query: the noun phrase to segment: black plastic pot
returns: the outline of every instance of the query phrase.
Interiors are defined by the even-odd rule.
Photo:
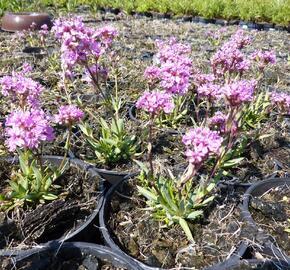
[[[241,260],[234,262],[229,262],[224,266],[223,270],[248,270],[252,269],[257,270],[288,270],[290,269],[288,265],[285,262],[277,260],[268,260],[262,261],[264,260],[249,259],[251,260]]]
[[[219,25],[224,26],[228,25],[228,21],[223,19],[216,19],[215,24]]]
[[[290,257],[285,254],[279,249],[277,247],[272,237],[268,237],[259,227],[255,222],[250,212],[249,207],[251,199],[255,196],[260,196],[272,188],[273,188],[285,185],[290,186],[290,178],[272,178],[274,179],[269,179],[259,182],[252,184],[248,189],[244,195],[242,209],[242,213],[243,217],[248,224],[250,226],[256,230],[260,234],[260,238],[265,240],[264,241],[265,252],[274,258],[279,258],[287,262],[290,267]]]
[[[213,19],[202,17],[198,17],[199,24],[200,23],[206,24],[213,23],[216,21]]]
[[[125,253],[118,245],[114,240],[110,234],[110,230],[107,225],[107,220],[109,211],[109,207],[110,201],[113,195],[121,186],[126,180],[130,179],[130,177],[126,177],[123,181],[111,187],[105,195],[103,204],[100,210],[99,218],[99,222],[100,228],[105,244],[107,245],[115,251],[119,253],[123,256],[132,260],[137,263],[140,268],[144,270],[162,270],[162,268],[152,267],[148,266],[132,257]],[[236,249],[227,260],[216,265],[203,269],[204,270],[227,270],[231,269],[232,265],[238,264],[238,262],[242,259],[248,247],[247,243],[242,243],[238,245]]]
[[[23,265],[27,264],[26,270],[46,270],[54,264],[61,262],[73,260],[79,259],[84,267],[89,270],[95,270],[100,269],[100,263],[105,262],[115,266],[124,268],[128,270],[141,270],[135,262],[129,259],[124,257],[120,254],[107,247],[102,246],[94,244],[83,242],[68,242],[60,244],[52,245],[41,250],[31,252],[30,254],[26,254],[22,256],[18,256],[11,259],[15,267],[20,267]],[[69,265],[65,265],[65,269],[70,269]]]
[[[28,253],[32,250],[38,250],[48,246],[53,242],[57,243],[61,242],[77,240],[83,240],[88,241],[92,239],[93,236],[98,237],[98,232],[94,225],[93,225],[97,218],[100,209],[103,202],[104,194],[104,181],[95,169],[90,165],[78,159],[73,159],[69,158],[69,164],[87,172],[90,177],[94,178],[99,179],[100,183],[100,194],[98,202],[96,202],[95,208],[92,213],[88,216],[84,222],[79,224],[77,227],[72,229],[68,234],[64,235],[57,239],[52,239],[46,243],[40,243],[37,247],[30,250],[14,250],[4,249],[0,250],[0,256],[14,256]],[[63,157],[57,156],[44,156],[44,159],[53,165],[59,166],[63,159]],[[14,163],[18,163],[18,160],[15,158],[5,158],[10,162]],[[10,224],[0,225],[0,237],[2,237],[1,229],[5,230],[5,227]]]
[[[112,185],[114,185],[120,182],[126,177],[131,174],[127,172],[121,172],[110,170],[103,169],[95,167],[95,169],[101,176],[103,178],[107,181]]]

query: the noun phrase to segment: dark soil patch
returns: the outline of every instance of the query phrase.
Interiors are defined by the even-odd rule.
[[[229,200],[228,198],[217,198],[215,202],[215,206],[206,214],[206,218],[190,225],[195,240],[194,244],[190,244],[180,227],[176,225],[166,228],[162,227],[163,224],[153,220],[149,212],[145,210],[146,204],[143,197],[139,196],[136,189],[137,180],[130,180],[128,184],[125,184],[122,190],[122,194],[119,193],[121,190],[113,196],[110,205],[111,210],[107,209],[108,217],[108,226],[115,240],[126,253],[151,266],[168,268],[173,267],[195,267],[198,269],[215,264],[226,259],[234,250],[240,240],[241,225],[239,213],[237,207],[237,202]]]
[[[267,192],[261,196],[252,198],[250,204],[253,217],[258,227],[262,228],[269,235],[273,236],[279,248],[280,248],[284,251],[290,256],[290,233],[284,230],[290,228],[290,222],[287,220],[290,219],[290,187],[284,185],[272,189]]]
[[[0,218],[1,248],[19,248],[23,249],[31,247],[36,243],[42,243],[59,238],[68,234],[85,221],[96,207],[101,189],[99,179],[92,177],[85,171],[81,170],[74,166],[70,166],[60,178],[54,182],[62,188],[54,191],[58,194],[58,199],[44,204],[40,204],[35,207],[26,205],[24,209],[20,207],[14,209],[8,212],[0,212]],[[10,178],[12,166],[9,162],[1,161],[1,172],[0,177],[2,185],[2,192],[9,187],[4,181]]]

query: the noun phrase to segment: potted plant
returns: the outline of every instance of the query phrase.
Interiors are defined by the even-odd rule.
[[[61,20],[57,20],[53,29],[56,35],[62,42],[62,47],[63,69],[67,77],[72,78],[72,70],[76,67],[70,62],[69,54],[76,54],[78,59],[74,62],[85,69],[87,75],[86,80],[93,86],[95,93],[100,95],[98,100],[101,105],[104,105],[105,110],[110,114],[111,122],[103,118],[97,119],[95,112],[86,108],[93,120],[97,120],[100,129],[98,133],[91,127],[89,123],[84,121],[79,127],[85,139],[92,150],[92,157],[86,157],[89,162],[96,165],[96,170],[106,179],[112,183],[122,180],[130,171],[124,172],[123,165],[132,160],[138,149],[136,136],[130,135],[126,128],[124,119],[120,116],[119,111],[123,105],[122,100],[118,98],[118,90],[116,86],[115,96],[106,88],[105,82],[108,75],[108,70],[100,64],[100,57],[106,53],[109,55],[108,51],[114,38],[118,33],[113,27],[104,27],[96,30],[85,26],[79,18],[65,21]],[[80,46],[76,48],[68,45],[69,41],[72,36],[76,36]],[[117,166],[121,166],[120,171],[116,171]],[[82,49],[87,47],[87,52]]]
[[[58,112],[53,118],[42,108],[41,95],[44,89],[35,81],[25,76],[25,68],[22,72],[3,77],[1,81],[2,94],[12,101],[10,111],[5,121],[4,136],[6,140],[5,144],[10,152],[9,156],[1,159],[2,173],[0,204],[1,222],[0,229],[2,254],[8,254],[13,255],[23,249],[29,249],[38,244],[54,240],[64,241],[78,235],[90,225],[95,219],[102,201],[102,192],[103,188],[101,176],[87,164],[77,159],[72,160],[67,157],[70,147],[70,142],[73,126],[83,118],[84,113],[73,104],[60,107]],[[65,126],[68,130],[64,156],[44,156],[43,151],[46,144],[53,141],[55,137],[52,125],[53,123]]]

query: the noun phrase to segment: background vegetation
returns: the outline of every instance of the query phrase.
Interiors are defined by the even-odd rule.
[[[129,13],[133,11],[143,12],[150,11],[165,13],[172,13],[176,15],[191,15],[202,16],[208,18],[239,19],[248,21],[263,22],[270,22],[282,25],[289,25],[290,21],[290,0],[0,0],[0,15],[7,11],[45,10],[49,9],[50,11],[57,12],[63,11],[68,12],[75,12],[80,5],[86,5],[91,12],[95,12],[102,7],[119,8]]]

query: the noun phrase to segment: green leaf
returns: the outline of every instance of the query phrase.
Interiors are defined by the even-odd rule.
[[[141,170],[145,172],[146,176],[147,174],[148,176],[149,170],[144,163],[143,163],[139,161],[134,159],[133,161],[139,166]]]
[[[49,194],[42,195],[42,198],[46,200],[54,200],[58,198],[57,196],[51,193],[47,193]]]
[[[149,200],[152,201],[157,202],[158,198],[155,194],[148,190],[142,187],[138,186],[137,185],[138,192]]]
[[[192,212],[187,216],[188,219],[192,219],[193,220],[202,215],[203,215],[203,211],[201,210],[197,210]]]
[[[19,191],[19,185],[15,182],[11,180],[10,182],[9,180],[9,184],[13,190],[14,191],[18,193]]]
[[[28,161],[25,154],[24,153],[20,153],[19,156],[19,163],[21,170],[22,171],[24,175],[28,175],[29,173],[29,166],[27,165]]]
[[[205,205],[214,200],[215,196],[212,196],[204,200],[204,201],[200,204],[204,206]]]
[[[186,221],[186,220],[180,217],[178,220],[179,223],[186,235],[189,241],[194,242],[194,240],[190,229],[187,222]]]
[[[265,134],[258,136],[258,140],[263,140],[261,139],[267,138],[275,135],[273,134],[275,133],[267,133],[269,134]]]
[[[222,166],[223,168],[227,168],[232,167],[240,163],[244,158],[245,157],[239,157],[241,158],[237,158],[226,161]]]

